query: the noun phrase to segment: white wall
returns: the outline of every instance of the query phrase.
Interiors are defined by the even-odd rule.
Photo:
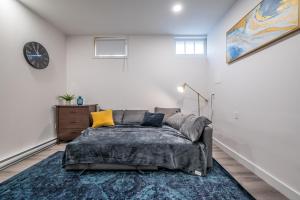
[[[0,133],[0,161],[11,156],[47,141],[56,137],[54,127],[54,113],[51,107],[57,103],[56,96],[65,92],[66,86],[65,47],[65,36],[33,13],[14,0],[0,0],[0,62],[0,124],[1,128]],[[50,65],[45,70],[36,70],[29,66],[25,60],[23,54],[23,47],[25,43],[31,41],[35,41],[39,42],[45,46],[50,56]]]
[[[239,160],[282,192],[292,199],[300,199],[300,161],[299,157],[300,147],[299,143],[300,139],[299,131],[300,129],[300,92],[299,88],[300,82],[300,69],[299,65],[300,61],[299,51],[300,43],[300,37],[299,33],[263,50],[238,61],[228,66],[225,59],[226,51],[226,32],[248,12],[257,5],[259,1],[247,0],[239,0],[223,19],[210,33],[208,39],[210,72],[211,76],[210,91],[216,93],[215,100],[214,127],[214,136],[219,145],[221,146],[233,155]],[[234,119],[234,112],[237,112],[239,119]]]
[[[93,58],[94,52],[94,42],[92,36],[73,36],[67,38],[67,76],[68,90],[77,95],[81,95],[85,98],[87,103],[98,103],[102,108],[125,109],[147,109],[152,110],[156,106],[168,107],[177,106],[181,106],[187,112],[197,112],[197,102],[194,95],[186,93],[185,97],[177,93],[177,86],[186,82],[190,84],[205,95],[207,91],[207,62],[205,57],[185,56],[175,56],[175,43],[173,37],[169,36],[129,36],[129,58],[127,64],[121,59],[97,59]]]

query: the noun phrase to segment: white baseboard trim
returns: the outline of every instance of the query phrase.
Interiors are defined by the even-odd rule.
[[[55,145],[57,140],[57,138],[53,139],[52,139],[36,146],[26,150],[15,155],[0,161],[0,171],[6,168],[23,160],[29,157]]]
[[[265,181],[283,194],[290,199],[295,200],[300,199],[300,192],[296,190],[282,181],[277,178],[264,169],[257,165],[226,145],[214,137],[213,140],[217,146],[221,148],[224,151],[231,156],[236,160]]]

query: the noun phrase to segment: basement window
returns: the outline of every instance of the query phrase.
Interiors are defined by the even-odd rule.
[[[204,37],[175,37],[176,50],[176,54],[179,55],[206,55],[206,38]]]
[[[127,58],[128,53],[127,52],[127,40],[126,38],[108,37],[96,37],[95,40],[95,57],[98,58]]]

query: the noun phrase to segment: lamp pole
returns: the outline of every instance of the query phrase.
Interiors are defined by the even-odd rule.
[[[198,99],[198,116],[200,116],[200,95],[199,94],[197,95]]]
[[[200,97],[206,101],[207,103],[208,101],[208,99],[206,98],[193,88],[189,85],[186,83],[184,83],[183,88],[187,87],[197,94],[198,106],[198,114],[200,117]]]

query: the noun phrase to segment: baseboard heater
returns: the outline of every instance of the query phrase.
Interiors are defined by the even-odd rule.
[[[56,144],[57,138],[55,138],[36,146],[19,153],[13,156],[12,156],[0,161],[0,171],[23,160],[36,154],[50,147],[55,145]]]

